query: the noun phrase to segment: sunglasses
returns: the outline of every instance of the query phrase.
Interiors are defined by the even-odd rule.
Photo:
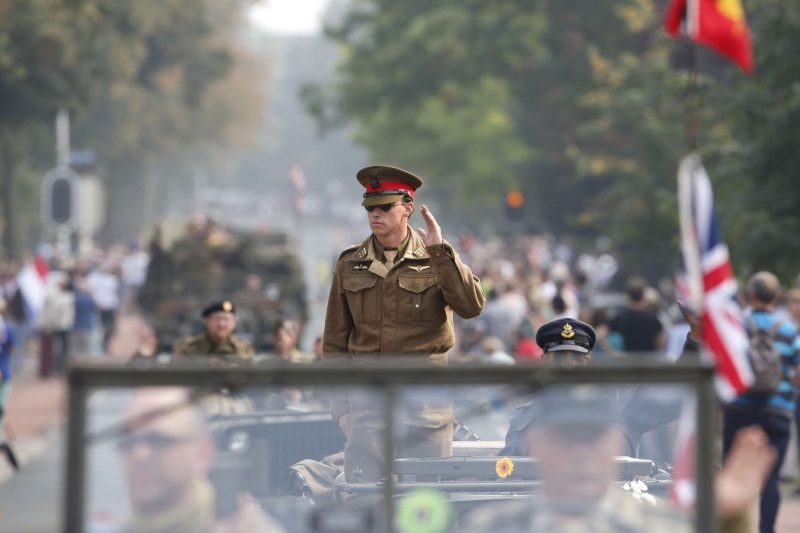
[[[401,203],[388,203],[386,204],[372,205],[368,206],[364,206],[365,208],[368,212],[373,212],[374,208],[379,208],[384,212],[388,212],[393,207],[397,205],[401,205]]]
[[[143,445],[156,452],[163,451],[178,444],[190,441],[195,436],[191,435],[169,435],[161,433],[152,432],[133,435],[127,435],[120,439],[117,446],[120,451],[127,453],[131,451],[139,445]]]

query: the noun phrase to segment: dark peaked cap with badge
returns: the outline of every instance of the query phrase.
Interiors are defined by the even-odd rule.
[[[562,318],[547,323],[541,326],[537,332],[536,339],[537,344],[545,351],[574,351],[582,353],[589,353],[596,343],[596,332],[590,325],[578,320],[569,318]]]
[[[212,314],[216,312],[226,312],[235,313],[235,306],[231,301],[227,300],[224,300],[211,303],[204,308],[201,313],[202,317],[205,318]]]
[[[375,165],[361,169],[357,174],[357,179],[366,189],[362,206],[367,206],[394,203],[406,197],[414,198],[414,193],[423,183],[419,177],[412,173],[399,168],[382,165]]]

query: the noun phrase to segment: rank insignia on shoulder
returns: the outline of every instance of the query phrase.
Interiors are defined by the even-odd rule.
[[[430,268],[430,265],[424,265],[426,266],[418,265],[408,265],[408,268],[412,269],[418,272],[420,272],[423,270]]]
[[[355,265],[353,268],[353,270],[367,270],[370,268],[366,265]]]
[[[561,336],[568,339],[574,336],[575,333],[572,327],[569,323],[566,323],[563,327],[561,333],[560,331]]]

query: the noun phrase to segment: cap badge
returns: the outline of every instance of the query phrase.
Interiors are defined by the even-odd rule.
[[[380,181],[377,177],[373,177],[370,182],[370,187],[374,190],[379,189],[380,187]]]
[[[223,310],[227,312],[229,312],[231,311],[233,307],[231,302],[229,301],[224,301],[222,305]]]
[[[567,323],[563,326],[561,333],[560,331],[560,333],[563,338],[569,339],[573,337],[575,333],[571,325]]]

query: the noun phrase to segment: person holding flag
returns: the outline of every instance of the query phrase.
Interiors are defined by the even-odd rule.
[[[745,319],[737,300],[737,288],[727,247],[722,237],[709,178],[697,154],[691,154],[682,160],[678,174],[681,241],[685,271],[679,275],[678,284],[690,297],[692,311],[682,308],[693,330],[691,337],[701,341],[701,353],[716,363],[716,391],[724,404],[723,455],[726,460],[730,454],[737,432],[755,425],[762,429],[775,453],[776,460],[764,484],[760,499],[760,533],[773,533],[780,502],[778,473],[788,446],[790,426],[795,404],[795,387],[800,385],[800,338],[794,325],[790,321],[782,322],[775,316],[775,305],[780,295],[780,283],[774,274],[764,271],[753,274],[747,284],[746,295],[750,313]],[[765,365],[755,364],[751,361],[768,360],[770,348],[780,357],[774,388],[764,386]],[[766,337],[766,347],[752,341],[754,337]]]

